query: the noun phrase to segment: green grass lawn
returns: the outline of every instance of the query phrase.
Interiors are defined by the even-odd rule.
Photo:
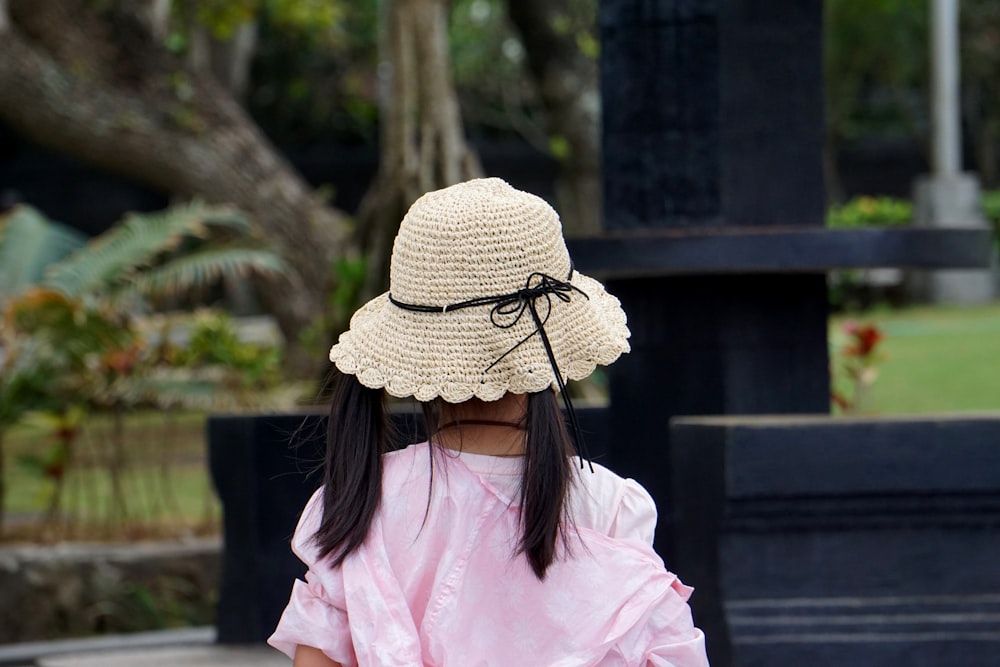
[[[38,424],[27,424],[12,430],[6,437],[7,489],[6,497],[7,533],[14,538],[31,538],[33,534],[91,539],[156,536],[211,532],[218,529],[220,508],[208,475],[204,442],[204,414],[139,413],[126,417],[124,430],[125,458],[120,478],[125,502],[121,507],[113,502],[111,478],[107,462],[112,451],[113,425],[107,417],[93,417],[85,420],[81,434],[72,445],[72,456],[63,481],[58,518],[47,526],[41,526],[51,504],[57,485],[34,466],[27,465],[23,459],[33,456],[47,457],[53,451],[54,441],[49,428]]]
[[[870,389],[866,412],[876,414],[908,414],[965,411],[1000,411],[1000,303],[986,307],[927,307],[870,313],[862,316],[837,317],[831,320],[831,340],[836,341],[843,324],[848,319],[877,325],[886,336],[880,346],[881,360],[878,364],[878,377]]]

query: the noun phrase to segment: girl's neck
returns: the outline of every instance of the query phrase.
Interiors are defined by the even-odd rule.
[[[507,394],[499,400],[490,402],[473,399],[460,404],[445,404],[441,412],[437,431],[433,436],[434,442],[446,448],[470,453],[497,456],[523,456],[525,444],[524,418],[527,397],[516,394]]]

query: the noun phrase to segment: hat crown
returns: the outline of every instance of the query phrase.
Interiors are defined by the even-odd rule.
[[[395,299],[408,303],[436,306],[445,306],[480,297],[508,294],[523,288],[532,273],[543,273],[565,281],[571,268],[557,213],[542,198],[515,189],[497,177],[473,180],[428,193],[416,200],[403,219],[393,247],[390,272],[390,291]]]

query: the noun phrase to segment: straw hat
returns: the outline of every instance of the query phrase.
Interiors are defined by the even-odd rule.
[[[627,320],[618,300],[597,281],[573,270],[556,212],[541,198],[515,189],[499,178],[472,180],[423,195],[411,207],[402,222],[392,250],[389,290],[361,307],[330,352],[330,359],[344,373],[353,374],[368,388],[384,388],[390,395],[426,401],[439,397],[454,404],[475,397],[489,402],[509,393],[527,393],[560,386],[552,366],[557,366],[563,381],[585,379],[598,364],[607,365],[629,350]]]

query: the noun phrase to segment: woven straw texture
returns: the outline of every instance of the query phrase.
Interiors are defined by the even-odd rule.
[[[523,288],[533,271],[566,281],[571,265],[556,212],[541,198],[516,190],[498,178],[474,180],[425,194],[413,204],[401,224],[393,249],[390,273],[390,292],[395,300],[409,304],[444,306],[476,298],[513,293]],[[500,328],[491,321],[492,304],[444,312],[413,312],[392,304],[386,292],[364,305],[352,317],[350,327],[330,350],[330,358],[343,373],[354,374],[365,387],[385,389],[390,395],[426,401],[439,397],[454,404],[476,397],[490,402],[508,393],[530,393],[557,386],[542,340],[527,309],[512,327]],[[593,279],[574,271],[570,283],[588,296],[571,290],[569,303],[553,295],[535,302],[550,340],[563,379],[581,380],[591,374],[598,364],[607,365],[629,350],[627,320],[618,300]]]

